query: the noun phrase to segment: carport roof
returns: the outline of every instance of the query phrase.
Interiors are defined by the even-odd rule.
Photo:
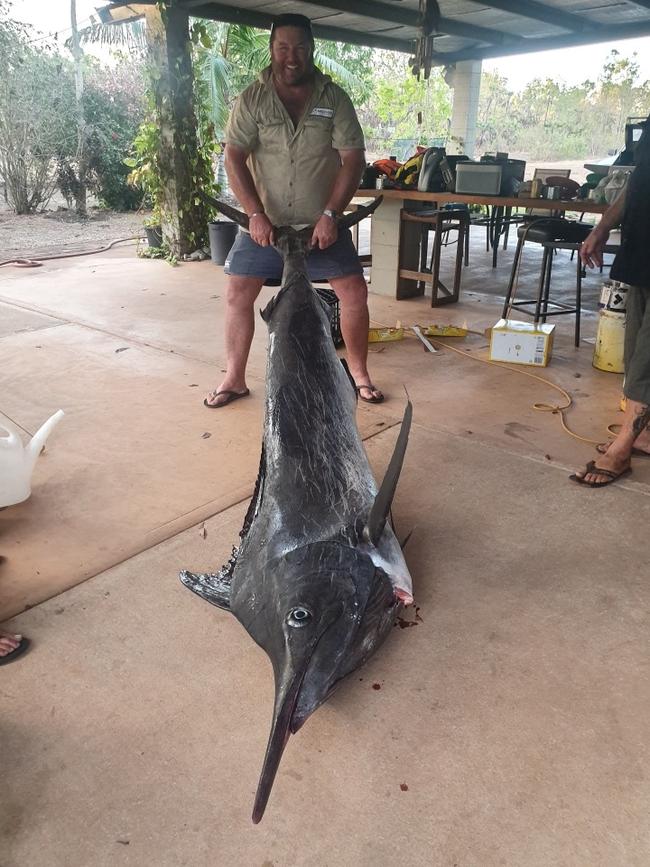
[[[437,6],[429,0],[432,23],[432,65],[447,65],[460,61],[504,56],[650,35],[650,0],[503,0],[439,0]],[[274,15],[291,12],[304,14],[312,20],[316,37],[415,54],[417,40],[423,36],[419,0],[300,0],[176,0],[176,5],[196,17],[269,28]],[[128,4],[121,0],[101,9],[103,19],[118,18],[111,12],[135,10],[149,3]]]

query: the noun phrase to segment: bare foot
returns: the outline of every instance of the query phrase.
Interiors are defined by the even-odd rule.
[[[632,454],[646,455],[650,456],[650,435],[645,430],[635,441],[632,450]],[[612,443],[611,442],[596,444],[596,451],[603,455],[607,453]]]
[[[5,657],[19,646],[22,637],[20,634],[16,635],[5,633],[0,633],[0,657]]]

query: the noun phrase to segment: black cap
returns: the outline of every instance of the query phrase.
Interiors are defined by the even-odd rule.
[[[310,19],[300,14],[286,13],[277,16],[273,19],[270,37],[272,41],[275,30],[280,27],[295,27],[304,31],[308,36],[313,46],[314,40]]]

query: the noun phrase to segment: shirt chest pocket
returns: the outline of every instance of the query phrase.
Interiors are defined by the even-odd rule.
[[[333,124],[331,118],[311,116],[305,120],[301,131],[302,143],[311,153],[326,153],[332,150],[332,136]]]
[[[258,124],[258,138],[260,146],[266,151],[279,153],[287,151],[289,144],[289,137],[287,127],[285,121],[270,121]]]

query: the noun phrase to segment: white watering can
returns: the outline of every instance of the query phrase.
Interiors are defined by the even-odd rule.
[[[22,502],[31,495],[31,477],[36,460],[52,430],[64,415],[63,411],[59,410],[46,421],[34,435],[27,446],[23,446],[19,430],[8,418],[0,413],[0,508]],[[4,436],[5,431],[9,436]]]

